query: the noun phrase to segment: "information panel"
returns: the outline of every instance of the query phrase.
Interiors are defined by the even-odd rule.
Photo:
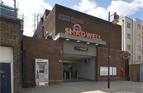
[[[100,69],[100,76],[107,76],[108,74],[108,67],[105,67],[101,66]],[[117,68],[115,67],[110,67],[110,75],[115,76],[117,75]]]

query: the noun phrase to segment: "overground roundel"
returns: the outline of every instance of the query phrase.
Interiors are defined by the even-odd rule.
[[[82,31],[82,29],[80,25],[80,24],[77,23],[73,25],[73,30],[80,31]]]

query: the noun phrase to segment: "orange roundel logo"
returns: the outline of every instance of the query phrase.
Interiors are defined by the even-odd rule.
[[[74,24],[72,28],[70,28],[66,27],[65,30],[66,31],[65,34],[70,34],[71,35],[78,36],[90,39],[102,40],[101,36],[97,34],[93,34],[88,32],[83,31],[81,26],[79,26],[81,25],[77,23],[75,24]]]
[[[82,29],[80,25],[81,24],[77,24],[77,23],[73,25],[73,30],[80,31],[82,31]]]

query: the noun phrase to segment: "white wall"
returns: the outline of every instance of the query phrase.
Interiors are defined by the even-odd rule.
[[[6,47],[0,46],[0,62],[5,63],[12,63],[13,61],[13,49],[10,47]]]
[[[130,64],[138,64],[143,63],[143,21],[139,19],[135,18],[133,19],[127,17],[123,17],[119,20],[118,24],[122,26],[122,50],[126,51],[129,51],[131,55],[130,56]],[[127,38],[127,34],[129,33],[132,34],[132,38],[130,39]],[[128,50],[127,47],[128,43],[129,44],[132,46],[131,49],[132,50]],[[127,23],[130,23],[131,25],[131,27],[129,28],[127,27]],[[138,24],[140,25],[140,29],[138,28]],[[139,58],[140,55],[140,60]],[[123,21],[124,19],[124,23]]]
[[[136,64],[140,64],[142,61],[142,31],[143,33],[142,27],[143,25],[141,20],[137,19],[133,19],[134,21],[133,27],[134,33],[134,45],[133,43],[134,49],[134,63]],[[140,29],[139,30],[138,25],[140,25]],[[139,58],[140,55],[140,60]]]

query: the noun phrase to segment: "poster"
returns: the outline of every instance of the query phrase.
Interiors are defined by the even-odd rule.
[[[108,76],[108,67],[105,67],[101,66],[100,69],[100,76]],[[116,76],[117,74],[117,68],[115,67],[110,67],[110,75],[112,76]]]

